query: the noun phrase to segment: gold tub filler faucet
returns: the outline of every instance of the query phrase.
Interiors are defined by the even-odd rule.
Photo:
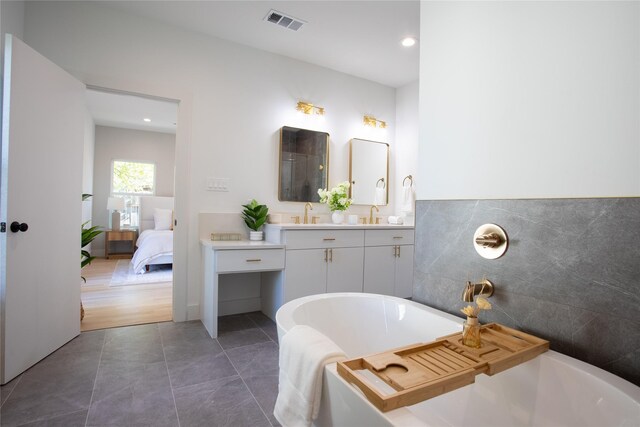
[[[475,296],[489,297],[493,295],[494,291],[494,286],[492,282],[487,279],[483,279],[478,283],[472,283],[469,281],[466,282],[463,292],[462,296],[462,300],[466,302],[473,302]]]

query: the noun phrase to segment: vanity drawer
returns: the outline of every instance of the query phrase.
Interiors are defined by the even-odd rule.
[[[216,273],[226,273],[246,271],[256,271],[279,270],[284,268],[284,264],[285,254],[284,249],[279,248],[277,249],[260,249],[238,250],[220,250],[216,251]]]
[[[327,229],[325,230],[287,230],[285,234],[285,243],[287,249],[300,249],[323,248],[348,247],[359,247],[364,245],[364,230],[341,230]]]
[[[375,246],[398,245],[409,245],[414,244],[414,229],[400,229],[396,230],[392,229],[385,229],[383,230],[365,230],[365,246]]]

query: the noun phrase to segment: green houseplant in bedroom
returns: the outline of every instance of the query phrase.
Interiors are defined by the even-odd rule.
[[[242,205],[245,208],[242,212],[242,217],[245,223],[250,230],[250,240],[263,240],[263,233],[260,229],[266,221],[268,213],[268,206],[259,204],[254,198],[248,204]]]
[[[81,269],[92,262],[95,257],[93,256],[86,250],[84,248],[88,245],[99,235],[103,232],[99,226],[85,227],[90,221],[85,221],[81,226]],[[93,196],[89,194],[82,194],[82,202],[88,199]],[[80,315],[82,321],[84,317],[84,311],[83,306],[81,301]],[[86,279],[81,276],[84,283],[86,283]]]

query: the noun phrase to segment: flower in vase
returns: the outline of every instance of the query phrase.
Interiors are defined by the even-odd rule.
[[[475,304],[470,304],[460,310],[467,316],[467,321],[464,323],[462,335],[462,344],[469,347],[476,348],[481,348],[481,337],[480,326],[477,319],[481,310],[490,310],[492,307],[485,297],[477,297],[475,300]]]
[[[348,181],[345,181],[330,190],[324,189],[318,189],[318,194],[320,197],[320,203],[326,203],[331,211],[345,211],[352,203],[352,199],[348,198],[348,189],[350,185]]]
[[[468,305],[460,310],[469,317],[478,317],[480,310],[489,310],[493,307],[486,298],[482,297],[476,297],[475,300],[475,305]]]
[[[476,299],[476,303],[477,307],[481,310],[489,310],[493,307],[492,306],[486,298],[482,297],[477,297]]]

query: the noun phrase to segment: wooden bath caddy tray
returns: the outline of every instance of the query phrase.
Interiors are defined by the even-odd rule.
[[[481,326],[481,348],[475,349],[462,345],[462,332],[439,338],[431,343],[415,344],[369,356],[338,362],[337,367],[338,372],[345,380],[358,386],[372,403],[380,410],[384,412],[423,401],[473,383],[477,374],[484,373],[490,376],[532,359],[549,349],[549,341],[494,323]],[[386,395],[363,375],[356,371],[367,370],[396,391]]]

